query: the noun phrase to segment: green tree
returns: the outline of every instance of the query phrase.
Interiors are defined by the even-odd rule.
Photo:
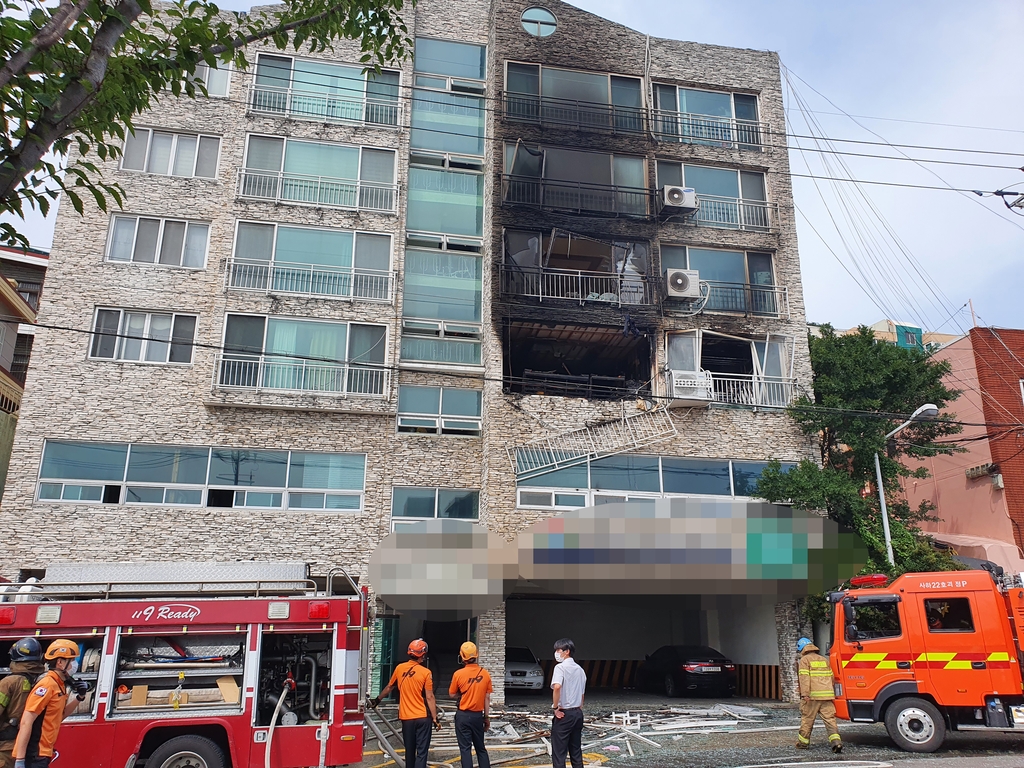
[[[884,436],[921,405],[931,402],[942,408],[961,394],[942,383],[950,369],[948,362],[935,360],[922,352],[876,341],[873,331],[863,326],[855,333],[838,336],[830,326],[824,325],[820,337],[809,336],[813,381],[813,397],[801,396],[789,411],[803,432],[818,439],[820,464],[807,460],[785,473],[777,461],[769,465],[759,481],[758,494],[770,502],[790,501],[800,509],[825,511],[831,519],[857,532],[866,544],[870,559],[864,572],[882,572],[895,576],[905,572],[955,570],[960,566],[947,554],[934,549],[920,531],[919,523],[933,518],[934,505],[926,501],[912,509],[901,490],[899,479],[928,477],[926,468],[910,469],[900,459],[925,457],[956,449],[953,441],[940,439],[962,431],[951,416],[910,425],[885,444]],[[874,454],[878,451],[889,514],[895,566],[888,565],[875,477]]]
[[[371,69],[406,56],[411,41],[400,15],[405,0],[288,0],[250,14],[224,13],[213,3],[195,0],[155,3],[150,0],[62,0],[34,5],[26,19],[20,0],[0,0],[0,101],[4,119],[0,131],[0,212],[23,216],[26,206],[37,207],[45,214],[62,190],[79,213],[83,210],[82,195],[91,195],[100,208],[106,211],[108,196],[121,206],[124,192],[116,185],[103,180],[94,161],[119,156],[126,129],[131,129],[133,118],[155,106],[161,99],[205,93],[205,87],[195,79],[196,65],[248,67],[245,46],[261,40],[281,49],[306,45],[313,51],[329,49],[333,40],[347,38],[360,41],[363,65]],[[27,241],[10,223],[0,223],[0,242],[27,246]],[[71,149],[78,150],[76,161],[63,167]]]

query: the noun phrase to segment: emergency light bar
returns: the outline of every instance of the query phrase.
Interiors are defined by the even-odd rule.
[[[850,582],[853,587],[868,587],[881,586],[888,582],[889,578],[886,574],[871,574],[869,575],[857,576],[850,579]]]

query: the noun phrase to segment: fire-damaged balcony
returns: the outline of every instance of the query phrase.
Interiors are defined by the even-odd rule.
[[[701,330],[669,334],[667,344],[668,364],[665,374],[665,384],[671,407],[706,406],[713,402],[752,407],[786,407],[793,401],[796,391],[793,369],[792,338],[768,335],[762,339],[749,339]]]
[[[501,266],[501,293],[506,296],[547,301],[573,302],[581,306],[591,302],[618,305],[655,305],[658,301],[658,292],[650,271],[649,244],[644,242],[602,240],[556,229],[549,232],[526,230],[506,230],[504,234],[504,260]]]
[[[615,400],[650,391],[651,351],[650,337],[634,328],[628,334],[621,328],[561,324],[553,325],[537,323],[512,322],[505,329],[505,367],[506,387],[510,392],[605,400]]]
[[[641,157],[549,147],[529,146],[520,141],[515,144],[506,144],[505,171],[502,177],[502,203],[584,215],[611,217],[647,218],[650,214],[653,193],[646,185],[645,160]]]

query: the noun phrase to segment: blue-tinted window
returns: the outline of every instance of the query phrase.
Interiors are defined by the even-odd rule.
[[[107,481],[123,481],[128,446],[124,444],[91,443],[47,441],[40,474],[41,478]]]
[[[288,452],[219,448],[214,447],[209,472],[209,485],[218,485],[260,487],[285,487]]]
[[[395,487],[393,493],[392,516],[397,517],[414,517],[431,518],[435,517],[436,492],[434,488],[405,488]]]
[[[415,42],[414,61],[414,71],[462,78],[485,79],[486,47],[472,44],[423,38],[417,38]]]
[[[624,455],[599,459],[591,462],[591,487],[596,490],[616,490],[654,492],[660,492],[659,463],[658,457],[642,456],[628,456]]]
[[[288,487],[293,488],[309,488],[339,490],[351,490],[362,491],[364,483],[365,456],[361,454],[335,454],[292,452]]]
[[[409,182],[407,224],[409,230],[478,236],[482,236],[484,176],[477,174],[414,167],[409,170]]]
[[[483,98],[428,90],[417,89],[413,91],[410,145],[414,148],[472,155],[484,155],[484,118],[485,112]]]
[[[516,485],[523,487],[577,488],[588,488],[588,468],[586,462],[577,465],[544,473],[536,476],[518,480]]]
[[[733,462],[734,491],[736,496],[751,496],[755,494],[758,481],[764,469],[767,465],[767,462],[738,462]]]
[[[665,493],[680,494],[719,495],[729,496],[731,493],[728,461],[723,461],[662,457],[662,468]]]
[[[129,459],[127,481],[154,483],[173,483],[201,485],[206,481],[209,447],[189,447],[133,445]]]

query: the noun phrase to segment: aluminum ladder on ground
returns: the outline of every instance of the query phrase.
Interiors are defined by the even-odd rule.
[[[660,408],[617,420],[580,428],[540,438],[520,446],[507,445],[506,450],[513,469],[519,480],[531,478],[552,471],[582,464],[589,460],[618,454],[642,448],[664,440],[677,434],[675,423],[666,409]]]

